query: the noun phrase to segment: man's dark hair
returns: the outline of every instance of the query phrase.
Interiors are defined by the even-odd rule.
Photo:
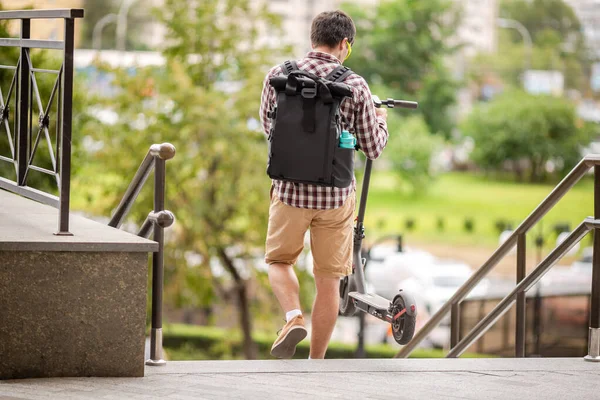
[[[356,33],[356,29],[353,21],[350,16],[339,10],[323,12],[313,18],[311,30],[311,41],[314,46],[321,46],[325,45],[332,48],[339,44],[346,37],[352,45]]]

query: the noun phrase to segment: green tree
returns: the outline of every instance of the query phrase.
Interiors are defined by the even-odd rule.
[[[86,48],[93,48],[93,31],[96,25],[102,18],[111,13],[116,14],[118,11],[118,4],[113,0],[106,0],[101,2],[93,0],[84,0],[83,5],[85,12],[85,17],[81,24],[83,24],[81,42],[81,47]],[[102,40],[103,48],[115,48],[116,43],[115,34],[115,23],[107,24],[102,33]]]
[[[506,93],[495,98],[489,103],[476,107],[464,124],[463,130],[465,134],[474,137],[475,147],[471,158],[483,169],[489,171],[498,171],[508,168],[513,172],[518,180],[523,180],[528,174],[530,182],[538,182],[546,178],[546,166],[548,161],[554,162],[559,172],[569,171],[581,158],[581,147],[589,143],[590,133],[577,118],[574,107],[564,99],[547,96],[535,96],[516,91]]]
[[[587,93],[589,89],[588,71],[594,59],[587,47],[581,24],[573,9],[563,0],[503,0],[500,5],[500,17],[516,20],[523,24],[531,36],[533,44],[531,51],[530,68],[541,70],[557,70],[563,72],[565,79],[565,87]],[[476,81],[481,81],[492,72],[496,73],[510,85],[521,86],[522,73],[526,67],[528,57],[522,36],[515,29],[499,30],[498,50],[497,54],[481,54],[475,60],[472,66],[472,71]]]
[[[371,83],[386,85],[392,93],[380,94],[419,100],[421,105],[420,109],[430,130],[435,133],[442,132],[449,137],[453,122],[448,109],[455,101],[455,93],[459,83],[453,81],[444,63],[444,59],[455,51],[456,47],[449,44],[448,38],[453,36],[459,21],[459,12],[451,1],[445,0],[419,1],[407,0],[382,0],[375,8],[364,8],[351,4],[344,5],[344,9],[353,17],[357,26],[357,36],[352,57],[348,61],[348,65]]]
[[[262,83],[265,73],[274,54],[280,54],[291,48],[278,45],[274,47],[266,43],[261,43],[261,30],[267,27],[277,28],[280,24],[280,17],[269,12],[266,3],[258,3],[245,0],[203,0],[200,5],[190,6],[188,2],[179,0],[165,0],[165,4],[157,13],[157,17],[167,28],[166,48],[164,52],[167,57],[184,65],[194,85],[206,88],[213,88],[217,84],[232,83],[240,80]],[[249,115],[255,116],[256,112],[252,107],[244,107],[249,111]],[[256,92],[248,92],[252,98],[256,98]]]
[[[581,24],[573,9],[563,0],[503,0],[500,4],[500,15],[505,18],[509,18],[517,20],[525,26],[531,35],[534,42],[542,43],[548,30],[557,32],[562,38],[582,47],[584,43]],[[513,32],[511,35],[513,42],[519,42],[523,40],[518,32]]]
[[[150,143],[172,142],[177,148],[177,156],[168,163],[168,190],[167,207],[173,210],[177,217],[167,249],[165,278],[168,293],[176,304],[209,305],[215,292],[223,299],[235,298],[240,328],[244,335],[244,350],[247,358],[256,358],[256,352],[252,340],[252,306],[256,306],[249,294],[252,271],[250,259],[264,246],[269,198],[269,181],[265,174],[266,160],[266,141],[257,119],[262,83],[273,49],[266,49],[257,42],[257,26],[263,23],[275,24],[276,19],[263,8],[255,9],[248,0],[214,0],[191,3],[184,0],[167,0],[158,16],[167,28],[169,45],[164,51],[168,63],[162,71],[140,69],[134,74],[123,71],[116,71],[114,85],[121,89],[115,98],[105,100],[103,107],[114,110],[119,116],[117,124],[111,126],[98,122],[87,124],[86,134],[101,144],[101,149],[93,154],[94,168],[103,170],[101,174],[80,174],[78,184],[87,199],[85,207],[91,207],[98,213],[107,214],[122,195]],[[151,192],[142,192],[139,209],[132,217],[139,223],[151,208]],[[217,260],[231,278],[225,281],[212,276],[210,266]],[[136,154],[140,157],[123,156]]]
[[[390,139],[383,156],[385,160],[389,161],[403,191],[412,192],[424,191],[433,178],[433,172],[431,168],[432,157],[436,151],[440,150],[443,145],[443,140],[439,137],[430,133],[427,125],[420,115],[403,118],[390,113],[388,117],[388,127],[390,135]]]
[[[553,69],[562,71],[565,76],[566,87],[586,91],[589,86],[585,71],[593,61],[590,57],[590,53],[586,47],[586,43],[581,24],[573,9],[563,0],[536,0],[529,2],[521,0],[512,1],[506,0],[501,3],[501,14],[509,18],[515,19],[522,23],[531,34],[534,44],[538,48],[535,69]],[[512,43],[523,43],[516,32],[512,32]]]
[[[93,32],[96,25],[102,18],[110,14],[118,14],[120,6],[123,0],[84,0],[85,17],[82,21],[83,27],[81,47],[86,48],[93,48]],[[144,2],[141,0],[137,0],[130,9],[127,17],[128,25],[127,35],[125,44],[128,50],[148,50],[147,46],[144,42],[144,29],[153,19],[151,8],[143,6]],[[102,32],[101,36],[103,49],[116,49],[116,23],[113,22],[106,25]]]

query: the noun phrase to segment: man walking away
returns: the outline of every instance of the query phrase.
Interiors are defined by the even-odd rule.
[[[355,206],[355,180],[346,188],[313,185],[274,179],[272,183],[266,250],[266,261],[269,266],[269,278],[272,289],[286,316],[286,322],[271,350],[271,354],[278,358],[291,358],[294,354],[298,343],[306,337],[307,333],[300,305],[298,280],[293,268],[302,250],[306,231],[310,228],[311,249],[314,260],[316,295],[311,315],[311,334],[310,359],[323,359],[338,315],[340,279],[352,273],[353,221]],[[350,56],[356,33],[356,28],[351,18],[342,11],[331,11],[318,14],[312,22],[311,33],[312,50],[303,59],[296,61],[297,69],[325,78]],[[355,73],[350,73],[341,81],[352,88],[352,97],[344,99],[340,106],[342,128],[354,134],[357,140],[357,146],[370,160],[379,157],[387,142],[386,110],[375,108],[370,90],[365,80]],[[269,85],[270,78],[284,74],[281,65],[270,70],[265,80],[261,101],[260,114],[265,133],[269,135],[271,131],[271,113],[277,102],[275,89]]]

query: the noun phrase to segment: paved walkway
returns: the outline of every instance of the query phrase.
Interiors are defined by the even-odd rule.
[[[257,399],[329,399],[333,398],[352,399],[529,399],[600,399],[600,363],[591,363],[578,359],[408,359],[387,359],[381,360],[200,361],[186,362],[171,362],[165,367],[146,367],[146,378],[64,378],[0,381],[0,399],[226,399],[230,398]]]

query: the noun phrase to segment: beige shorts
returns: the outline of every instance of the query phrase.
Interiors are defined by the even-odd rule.
[[[306,231],[310,228],[311,249],[314,262],[313,269],[315,277],[343,277],[352,273],[353,224],[355,207],[355,193],[351,194],[342,206],[336,209],[323,210],[306,209],[285,205],[274,192],[271,197],[268,230],[266,242],[266,264],[276,263],[295,264],[304,247],[304,238]]]

